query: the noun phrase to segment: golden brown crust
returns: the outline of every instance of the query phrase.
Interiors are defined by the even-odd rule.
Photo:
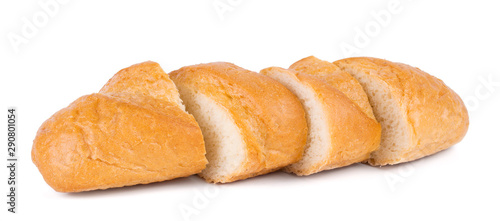
[[[160,87],[145,92],[151,92],[156,91],[160,96],[155,98],[151,93],[134,93],[134,89],[139,85],[149,88],[157,81],[151,81],[145,84],[139,78],[133,79],[134,69],[148,70],[159,67],[156,63],[146,62],[121,71],[109,81],[122,88],[128,88],[126,94],[120,94],[118,90],[107,85],[106,89],[113,92],[108,94],[93,94],[81,97],[65,108],[59,111],[41,125],[34,142],[32,152],[32,159],[48,184],[58,192],[76,192],[149,183],[187,176],[197,173],[204,169],[206,164],[204,143],[200,128],[192,116],[183,111],[177,103],[171,103],[169,99],[161,100],[169,95],[162,92]],[[131,79],[125,83],[116,79]],[[167,76],[164,72],[165,77],[158,75],[159,79],[163,79]]]
[[[121,70],[117,73],[103,86],[99,92],[123,98],[129,100],[133,100],[137,98],[146,97],[179,104],[183,109],[182,103],[179,97],[179,93],[175,85],[165,72],[162,69],[158,63],[150,61],[136,64]]]
[[[329,155],[324,161],[319,162],[308,168],[297,168],[292,165],[285,168],[286,172],[292,172],[300,176],[313,174],[321,171],[346,166],[355,163],[367,160],[372,152],[378,148],[380,141],[381,128],[377,122],[365,114],[358,105],[357,105],[341,92],[326,82],[314,76],[276,67],[263,69],[260,73],[265,75],[269,75],[273,72],[285,73],[293,77],[307,87],[313,90],[316,96],[322,104],[325,115],[325,119],[328,123],[331,142],[329,149]]]
[[[342,68],[349,67],[381,80],[386,83],[390,90],[392,97],[399,102],[400,109],[407,121],[411,140],[411,144],[399,158],[395,159],[372,158],[369,162],[372,165],[382,165],[393,164],[415,160],[428,155],[444,150],[463,139],[467,131],[469,122],[467,111],[465,105],[458,95],[440,80],[416,68],[404,64],[394,63],[386,60],[366,57],[360,57],[356,58],[350,58],[333,62]]]
[[[303,150],[307,137],[307,125],[303,108],[297,98],[281,84],[269,78],[247,70],[230,63],[218,62],[184,67],[169,74],[173,81],[180,87],[188,87],[207,96],[228,111],[240,130],[246,144],[247,152],[246,163],[233,175],[222,180],[212,180],[208,177],[203,177],[211,182],[229,182],[247,178],[273,171],[297,161],[301,158]]]
[[[300,60],[291,65],[288,69],[294,70],[300,73],[307,74],[318,77],[325,81],[335,88],[343,93],[356,104],[361,108],[366,115],[373,119],[375,119],[372,108],[370,104],[367,96],[362,87],[356,79],[348,73],[344,71],[342,71],[339,67],[332,63],[327,61],[321,60],[313,56],[311,56]]]

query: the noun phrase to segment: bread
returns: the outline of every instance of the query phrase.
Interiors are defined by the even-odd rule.
[[[55,114],[42,124],[33,142],[32,159],[47,183],[55,190],[61,192],[77,192],[157,182],[197,174],[209,182],[226,183],[257,176],[281,169],[302,176],[361,162],[379,166],[408,162],[443,150],[457,143],[465,136],[469,124],[468,113],[460,97],[440,80],[414,67],[381,59],[362,57],[345,59],[330,63],[311,56],[292,64],[289,69],[274,67],[264,69],[259,74],[228,63],[221,62],[188,66],[167,74],[155,62],[144,62],[122,70],[113,76],[99,92],[81,97]]]
[[[47,183],[55,190],[61,192],[76,192],[157,182],[196,174],[205,168],[206,163],[204,143],[200,128],[192,116],[183,111],[179,103],[172,101],[179,101],[179,96],[172,82],[155,62],[145,62],[122,70],[112,78],[100,93],[83,96],[55,114],[42,124],[33,143],[32,159]]]
[[[189,66],[170,73],[170,77],[177,86],[188,112],[194,115],[202,130],[205,139],[208,163],[207,168],[198,174],[209,182],[225,183],[248,178],[280,169],[301,159],[307,137],[307,125],[304,111],[298,99],[281,84],[269,78],[228,63],[219,62]]]
[[[301,176],[316,173],[321,171],[345,166],[366,160],[370,157],[370,153],[377,149],[379,145],[381,129],[378,123],[368,115],[364,113],[362,109],[341,92],[322,79],[311,75],[299,73],[294,71],[275,67],[263,69],[260,73],[276,80],[283,84],[297,96],[305,108],[308,121],[309,133],[303,159],[298,162],[285,168],[285,171],[297,174]]]
[[[311,56],[300,60],[291,65],[289,69],[297,72],[314,76],[320,78],[335,88],[343,93],[351,100],[360,107],[363,112],[368,116],[373,119],[375,119],[372,108],[370,104],[367,96],[362,87],[357,80],[348,73],[342,70],[337,66],[332,63],[327,61],[321,60],[313,56]]]
[[[440,80],[418,69],[407,65],[374,58],[360,57],[343,59],[333,63],[349,73],[359,81],[367,93],[377,119],[382,124],[382,139],[380,149],[373,153],[369,163],[376,166],[380,166],[411,161],[446,149],[460,141],[466,134],[469,122],[466,107],[458,95],[449,88]]]
[[[162,69],[159,64],[155,62],[147,61],[121,70],[112,77],[102,88],[99,93],[107,94],[116,97],[121,97],[128,100],[135,100],[135,98],[147,97],[174,104],[177,104],[182,110],[186,110],[180,98],[179,93],[174,83]],[[152,106],[158,102],[151,102]]]

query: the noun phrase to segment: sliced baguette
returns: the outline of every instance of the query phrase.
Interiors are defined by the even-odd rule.
[[[319,78],[309,75],[281,68],[272,67],[263,70],[259,73],[270,77],[278,81],[284,85],[296,95],[300,100],[305,109],[308,122],[309,132],[306,146],[303,158],[298,162],[285,168],[285,171],[297,174],[301,176],[316,173],[325,170],[346,166],[355,163],[364,161],[368,159],[371,152],[378,148],[380,140],[380,127],[377,122],[368,116],[361,110],[359,106],[352,102],[349,98],[326,82]]]
[[[333,63],[349,73],[359,81],[367,93],[377,119],[382,124],[382,139],[380,149],[374,152],[369,162],[372,165],[380,166],[411,161],[430,155],[445,149],[460,141],[466,134],[469,122],[466,108],[460,97],[440,80],[416,68],[403,64],[395,63],[382,59],[363,57],[343,59]]]
[[[184,67],[169,74],[177,86],[188,112],[194,115],[200,126],[204,136],[209,164],[199,175],[209,182],[224,183],[235,181],[274,171],[300,160],[307,138],[307,125],[304,111],[298,99],[285,87],[272,79],[244,69],[233,64],[221,62]]]

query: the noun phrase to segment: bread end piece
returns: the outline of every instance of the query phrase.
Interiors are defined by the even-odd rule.
[[[464,104],[458,95],[440,80],[416,68],[403,64],[395,63],[381,59],[364,57],[342,59],[333,63],[352,75],[359,81],[367,93],[377,119],[382,125],[382,140],[380,149],[373,153],[369,163],[375,166],[391,165],[415,160],[430,155],[448,148],[462,140],[467,131],[469,123],[468,113]]]
[[[58,192],[76,192],[103,189],[155,182],[196,174],[205,168],[206,162],[203,138],[200,129],[193,117],[185,112],[174,84],[156,62],[144,62],[124,69],[114,75],[102,89],[101,93],[83,96],[45,121],[39,129],[32,148],[32,159],[48,184]]]
[[[167,109],[168,115],[138,106],[125,100],[119,99],[101,94],[93,94],[79,98],[67,107],[59,111],[46,121],[39,129],[32,148],[32,159],[48,184],[55,190],[59,192],[77,192],[126,186],[162,181],[191,175],[199,172],[205,168],[206,163],[203,139],[196,122],[174,104],[163,106]]]

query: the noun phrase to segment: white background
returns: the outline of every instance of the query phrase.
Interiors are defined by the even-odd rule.
[[[108,218],[166,220],[363,220],[500,220],[499,142],[500,106],[499,100],[500,87],[497,83],[487,88],[483,82],[489,78],[500,82],[500,17],[498,1],[392,1],[271,1],[217,0],[195,1],[69,1],[48,15],[39,4],[50,0],[28,1],[3,0],[0,4],[0,113],[1,143],[0,160],[6,160],[6,110],[10,105],[18,108],[19,125],[18,214],[12,215],[6,212],[7,168],[0,169],[1,220],[47,220],[102,220]],[[147,185],[75,194],[57,193],[48,186],[30,159],[32,140],[42,122],[80,96],[96,92],[118,70],[146,60],[157,61],[167,73],[186,65],[218,61],[227,61],[255,71],[271,66],[287,67],[294,62],[309,55],[331,61],[350,56],[373,56],[416,66],[442,79],[468,103],[470,118],[469,132],[463,141],[446,151],[411,163],[381,168],[377,168],[359,164],[306,177],[298,177],[280,172],[225,185],[209,185],[196,176]],[[35,33],[22,34],[28,20],[32,24],[34,15],[38,20]],[[342,45],[357,47],[356,53],[342,52]],[[180,208],[189,208],[195,215],[184,218]],[[19,46],[11,42],[12,35],[24,39]],[[373,13],[391,15],[380,22]],[[361,31],[368,36],[357,43]],[[214,4],[218,4],[224,11],[215,10]]]

